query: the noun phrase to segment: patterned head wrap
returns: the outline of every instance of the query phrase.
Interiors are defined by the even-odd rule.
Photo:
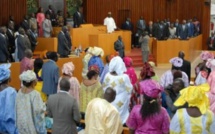
[[[35,80],[37,80],[36,75],[32,70],[26,70],[28,71],[24,71],[19,77],[21,81],[25,81],[25,82],[29,83]]]
[[[156,74],[155,73],[153,69],[149,63],[145,62],[143,65],[142,69],[141,70],[140,75],[141,79],[145,79],[147,77],[152,77]]]
[[[10,70],[11,64],[1,64],[0,67],[0,84],[6,80],[9,79],[11,71]]]
[[[161,92],[162,90],[163,92],[163,89],[158,82],[157,82],[153,80],[149,80],[145,82],[144,85],[145,85],[143,89],[142,87],[143,90],[141,90],[142,93],[140,94],[144,94],[152,98],[158,98],[158,97]]]
[[[75,68],[74,64],[71,62],[66,63],[64,64],[62,69],[62,73],[64,73],[64,74],[72,76],[73,74],[73,72]]]
[[[206,97],[206,92],[208,92],[210,88],[211,87],[207,84],[201,84],[203,85],[195,86],[190,86],[180,91],[180,97],[175,101],[174,105],[177,106],[181,106],[185,104],[187,102],[190,108],[191,107],[198,107],[200,111],[202,114],[206,113],[206,112],[209,108],[209,100],[207,96]]]
[[[170,60],[169,62],[175,67],[181,67],[183,64],[183,60],[182,59],[178,57],[175,57],[171,59]]]
[[[210,51],[202,51],[202,54],[201,52],[200,56],[202,60],[214,59],[214,54],[209,52]]]

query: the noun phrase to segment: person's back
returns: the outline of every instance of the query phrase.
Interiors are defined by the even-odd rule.
[[[52,118],[53,116],[54,123],[52,129],[52,133],[55,134],[66,134],[70,132],[75,133],[73,134],[77,133],[76,127],[76,123],[74,122],[78,122],[80,119],[80,117],[77,102],[74,97],[65,92],[60,92],[56,94],[50,96],[47,103],[48,111],[49,114]]]

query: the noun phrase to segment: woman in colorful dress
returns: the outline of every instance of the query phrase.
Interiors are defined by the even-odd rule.
[[[132,110],[126,123],[130,130],[130,134],[168,134],[169,132],[169,128],[170,120],[167,111],[163,108],[161,107],[160,102],[160,94],[163,89],[157,82],[153,80],[150,80],[146,82],[144,88],[143,86],[142,94],[144,94],[144,100],[142,105],[138,105],[134,106]]]
[[[92,57],[92,54],[93,48],[91,47],[87,48],[85,50],[85,55],[83,59],[82,58],[83,67],[82,72],[82,76],[83,78],[87,78],[86,75],[88,72],[88,63],[91,57]]]
[[[112,87],[116,92],[116,97],[114,101],[112,103],[113,106],[119,111],[122,122],[122,124],[125,124],[127,119],[129,115],[129,107],[131,95],[133,88],[133,87],[129,78],[127,74],[125,74],[126,70],[125,64],[124,63],[121,57],[117,56],[112,59],[111,60],[109,66],[109,71],[106,75],[104,79],[103,85],[103,89],[105,92],[108,87]]]
[[[42,68],[43,64],[43,60],[41,58],[37,58],[36,60],[35,58],[34,65],[34,71],[36,75],[37,79],[37,83],[35,87],[35,91],[36,89],[40,94],[43,101],[44,102],[48,101],[47,100],[47,95],[46,94],[42,92],[43,81],[41,77]]]
[[[199,86],[191,86],[184,89],[180,91],[180,96],[173,105],[178,106],[176,107],[184,105],[186,103],[188,104],[188,108],[183,108],[179,109],[173,117],[170,124],[170,134],[201,134],[199,133],[206,134],[214,134],[215,132],[215,119],[214,115],[209,109],[209,100],[207,96],[206,97],[206,92],[208,92],[210,88],[208,84],[203,84]]]
[[[45,115],[46,107],[42,100],[40,95],[35,89],[35,87],[37,79],[36,75],[33,71],[29,70],[28,71],[24,71],[20,76],[20,80],[22,81],[23,86],[19,91],[17,95],[16,102],[16,124],[20,134],[46,134],[45,121]]]
[[[11,64],[1,64],[0,67],[0,104],[0,133],[3,134],[18,134],[18,131],[16,127],[15,105],[16,95],[17,97],[17,91],[13,88],[9,86],[10,76],[11,73],[9,67],[10,69]]]
[[[69,63],[65,63],[63,66],[62,70],[63,76],[59,78],[59,82],[60,84],[60,80],[64,77],[68,77],[70,82],[70,87],[69,94],[75,98],[79,106],[79,100],[80,84],[76,77],[73,76],[73,74],[75,67],[73,63],[71,62],[67,62]],[[58,93],[60,90],[59,84],[58,83]]]
[[[42,26],[44,19],[45,21],[45,16],[43,12],[43,8],[41,7],[39,7],[38,12],[36,16],[37,21],[38,25],[38,33],[39,37],[43,37],[43,30]]]
[[[101,84],[99,80],[98,79],[99,74],[99,70],[98,66],[94,65],[93,65],[89,67],[89,72],[88,70],[87,77],[89,79],[84,79],[81,84],[80,97],[80,111],[82,115],[82,118],[84,118],[85,112],[88,104],[92,99],[97,98],[102,98],[103,96],[103,92]]]

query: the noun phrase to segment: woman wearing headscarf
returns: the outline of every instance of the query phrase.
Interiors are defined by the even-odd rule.
[[[133,63],[131,58],[129,57],[124,57],[123,60],[125,64],[127,71],[124,73],[128,75],[131,81],[132,85],[134,85],[137,81],[137,76],[134,69],[132,65]]]
[[[17,95],[16,102],[16,124],[20,134],[46,134],[45,121],[45,112],[46,108],[45,105],[42,100],[40,95],[35,89],[35,87],[37,79],[36,75],[33,71],[29,70],[27,71],[25,71],[19,76],[21,81],[22,81],[23,86],[22,87],[19,91]]]
[[[36,60],[35,58],[34,65],[34,72],[36,75],[37,79],[37,83],[35,87],[35,91],[36,89],[40,94],[43,101],[44,102],[48,101],[47,100],[47,95],[46,94],[42,92],[43,81],[41,77],[42,68],[43,64],[43,60],[41,58],[37,58]]]
[[[102,85],[104,80],[104,79],[106,75],[109,71],[109,66],[110,60],[115,56],[113,55],[107,55],[106,58],[106,64],[100,77],[100,81]]]
[[[213,53],[211,53],[208,51],[202,51],[201,55],[200,53],[200,57],[202,60],[202,62],[198,64],[195,68],[195,73],[196,77],[194,78],[197,78],[200,72],[203,70],[207,69],[207,73],[208,71],[210,74],[210,70],[206,67],[206,63],[208,59],[214,59],[214,57]],[[203,76],[204,78],[204,73]]]
[[[160,102],[160,94],[163,89],[157,82],[153,80],[149,80],[144,86],[142,91],[141,92],[144,96],[142,105],[136,105],[132,110],[126,123],[130,130],[130,134],[168,134],[169,132],[169,128],[170,120],[167,111],[163,108],[161,107]]]
[[[191,86],[184,89],[180,91],[180,96],[173,105],[177,106],[181,106],[185,104],[186,103],[188,104],[188,108],[184,108],[177,110],[176,114],[173,117],[170,124],[170,134],[201,134],[199,133],[208,134],[214,134],[215,132],[215,119],[214,115],[209,109],[209,100],[207,96],[206,97],[206,92],[208,92],[210,88],[208,84],[203,84],[199,86]]]
[[[116,92],[116,97],[114,101],[112,103],[115,108],[119,111],[122,122],[124,125],[129,115],[129,107],[130,99],[133,87],[129,78],[127,74],[123,74],[126,72],[126,68],[124,63],[121,57],[117,56],[110,61],[109,68],[109,73],[107,73],[104,79],[103,85],[103,89],[105,90],[109,87],[112,87]]]
[[[211,70],[212,71],[209,76],[207,80],[207,81],[210,86],[210,90],[208,94],[208,95],[210,102],[210,107],[211,111],[215,114],[215,59],[210,59],[212,60],[208,60],[208,62],[206,64]]]
[[[101,58],[102,57],[104,56],[104,52],[102,48],[98,47],[94,47],[92,53],[93,56],[91,57],[88,63],[88,67],[92,66],[93,65],[97,65],[99,68],[99,75],[100,77],[102,73],[104,68],[104,64]]]
[[[88,71],[88,63],[91,57],[92,57],[92,53],[93,49],[94,48],[90,47],[85,49],[85,53],[86,53],[83,59],[82,60],[83,64],[82,77],[85,78],[86,78],[86,75]]]
[[[80,88],[80,84],[76,77],[73,76],[73,72],[75,68],[74,64],[71,62],[67,62],[69,63],[65,63],[63,66],[62,70],[63,76],[59,78],[58,87],[58,92],[60,91],[60,87],[59,86],[60,80],[64,77],[70,78],[69,79],[70,83],[70,87],[69,94],[75,98],[78,104],[79,104],[79,96]]]
[[[172,64],[172,69],[167,71],[162,75],[160,79],[160,83],[163,88],[165,88],[173,83],[174,78],[174,74],[176,71],[180,71],[180,68],[183,64],[183,60],[181,58],[177,57],[170,59],[170,63]],[[181,71],[182,73],[182,78],[184,82],[185,86],[185,87],[189,86],[189,80],[187,74],[185,72]]]
[[[93,65],[89,67],[89,70],[87,74],[87,79],[83,79],[82,84],[81,82],[80,99],[80,111],[82,115],[82,118],[84,118],[85,112],[88,104],[92,99],[97,98],[102,98],[103,96],[103,92],[101,84],[99,80],[98,79],[99,74],[99,70],[98,66],[94,65]]]
[[[0,67],[0,104],[0,133],[7,134],[18,134],[18,130],[17,130],[15,122],[16,122],[15,109],[15,102],[17,94],[16,90],[13,88],[9,86],[10,76],[11,71],[10,71],[9,67],[10,69],[11,64],[1,64]]]

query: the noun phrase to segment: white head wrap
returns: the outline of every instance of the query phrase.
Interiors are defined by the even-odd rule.
[[[37,79],[36,76],[36,74],[31,70],[26,70],[28,71],[24,71],[19,77],[21,81],[23,81],[28,82],[28,83],[33,81]]]
[[[125,70],[127,70],[123,61],[121,57],[117,56],[112,59],[111,60],[109,64],[109,72],[114,72],[114,71],[119,75],[123,74],[123,73],[127,71]]]
[[[99,47],[94,47],[91,53],[95,56],[97,56],[101,55],[103,58],[104,53],[103,49]]]

